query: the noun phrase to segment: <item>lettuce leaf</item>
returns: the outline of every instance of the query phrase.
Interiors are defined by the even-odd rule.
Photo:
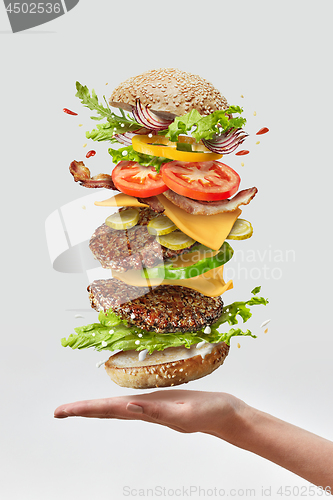
[[[106,124],[97,125],[97,129],[87,133],[87,138],[100,141],[107,140],[111,140],[114,142],[118,142],[114,139],[112,140],[112,134],[131,132],[142,127],[129,115],[126,115],[122,109],[119,110],[120,116],[113,112],[111,110],[106,100],[105,96],[103,96],[106,106],[100,103],[94,90],[92,90],[91,95],[87,87],[82,85],[78,82],[76,82],[76,87],[77,91],[76,96],[80,99],[82,104],[89,109],[96,112],[98,116],[91,116],[91,119],[99,121],[103,119],[107,120]]]
[[[174,122],[169,127],[165,137],[169,137],[171,141],[176,142],[180,134],[187,134],[189,132],[196,140],[198,142],[203,139],[209,140],[216,134],[227,131],[233,128],[241,128],[246,124],[246,119],[240,116],[230,118],[227,114],[241,114],[244,110],[238,106],[230,106],[229,109],[216,111],[207,116],[201,116],[199,112],[195,109],[185,115],[175,118]]]
[[[172,161],[173,160],[161,157],[152,156],[140,153],[134,150],[132,146],[127,146],[117,149],[109,148],[108,152],[112,157],[112,161],[116,164],[121,161],[134,161],[138,163],[143,166],[153,166],[158,173],[162,165],[165,163]]]
[[[230,339],[234,336],[249,336],[256,338],[249,330],[244,331],[239,328],[232,328],[226,332],[221,332],[217,329],[224,323],[228,323],[233,325],[238,323],[237,316],[240,316],[245,323],[252,315],[248,306],[263,304],[261,305],[265,305],[269,302],[262,297],[255,296],[245,302],[236,302],[224,308],[222,315],[211,327],[211,333],[204,333],[204,328],[196,332],[176,333],[168,333],[158,334],[155,332],[142,330],[135,326],[129,325],[127,321],[121,320],[111,309],[105,313],[103,311],[99,313],[99,322],[76,328],[75,333],[61,340],[62,345],[74,349],[80,349],[92,347],[98,351],[133,350],[140,351],[146,348],[150,354],[155,351],[160,351],[170,347],[184,346],[188,349],[194,344],[204,341],[211,343],[217,343],[223,341],[230,345]]]
[[[268,305],[268,300],[262,297],[258,297],[257,295],[260,291],[262,287],[257,287],[252,290],[253,297],[247,301],[243,302],[235,302],[223,308],[223,312],[220,318],[212,326],[215,328],[217,328],[222,324],[226,322],[230,325],[238,324],[237,316],[240,316],[244,323],[245,322],[252,317],[252,313],[249,306],[258,305]]]

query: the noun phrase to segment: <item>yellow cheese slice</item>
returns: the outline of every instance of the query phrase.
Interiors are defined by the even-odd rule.
[[[164,195],[159,195],[158,198],[165,208],[164,214],[172,220],[180,230],[197,241],[215,250],[219,249],[229,234],[236,220],[242,212],[239,208],[232,212],[227,212],[208,216],[206,215],[194,215],[186,212],[172,203]]]
[[[227,212],[208,216],[206,215],[194,215],[186,212],[172,203],[162,194],[157,197],[165,209],[164,214],[172,220],[180,230],[197,241],[215,250],[219,249],[229,234],[236,220],[242,212],[239,208],[232,212]],[[135,197],[120,193],[112,197],[103,201],[96,201],[95,205],[99,206],[114,207],[124,207],[128,206],[139,207],[149,206],[139,202]]]
[[[123,193],[120,193],[106,200],[102,201],[97,201],[94,203],[96,206],[117,207],[124,207],[128,206],[135,207],[144,207],[149,205],[147,205],[139,202],[136,198]]]
[[[190,279],[174,280],[167,279],[163,280],[155,279],[149,280],[142,276],[140,270],[131,270],[123,273],[112,271],[112,277],[122,281],[129,285],[141,287],[153,287],[161,285],[170,285],[183,286],[197,291],[206,296],[212,297],[216,297],[222,294],[226,291],[233,288],[233,283],[230,279],[226,284],[223,278],[223,266],[213,269],[199,276]]]

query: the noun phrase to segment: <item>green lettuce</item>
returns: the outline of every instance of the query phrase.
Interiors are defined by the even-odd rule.
[[[211,333],[204,333],[204,327],[197,332],[175,333],[168,333],[158,334],[155,332],[142,330],[134,326],[129,325],[127,321],[121,319],[110,309],[106,312],[101,311],[98,318],[99,322],[76,328],[75,333],[61,340],[62,345],[74,349],[80,349],[92,347],[98,351],[133,350],[139,351],[147,349],[150,354],[155,351],[161,351],[169,347],[185,346],[186,348],[190,348],[194,344],[204,341],[211,343],[217,343],[223,341],[230,345],[230,339],[234,336],[249,336],[256,338],[250,330],[243,331],[239,328],[232,328],[226,332],[219,332],[218,328],[224,323],[228,323],[233,325],[238,323],[237,315],[245,322],[251,317],[250,306],[262,304],[265,305],[269,302],[262,297],[257,297],[256,294],[260,291],[260,287],[251,292],[255,295],[251,299],[245,302],[235,302],[224,308],[222,315],[210,328]]]
[[[112,161],[116,164],[121,161],[134,161],[138,163],[143,166],[153,166],[158,173],[162,165],[165,163],[172,161],[173,160],[162,157],[152,156],[141,153],[134,150],[132,146],[127,146],[117,149],[109,148],[108,152],[112,157]]]
[[[76,82],[76,87],[77,91],[76,96],[80,99],[82,104],[89,109],[96,112],[98,116],[91,116],[91,119],[99,121],[103,119],[107,119],[107,123],[97,125],[97,128],[90,132],[87,132],[86,136],[96,141],[110,140],[112,142],[117,142],[117,140],[111,137],[115,134],[128,132],[132,132],[142,127],[128,114],[126,115],[122,109],[119,109],[120,115],[118,115],[110,110],[110,108],[106,100],[105,96],[103,96],[106,106],[100,103],[94,90],[92,90],[91,95],[87,87],[82,85],[78,82]]]
[[[197,142],[203,139],[209,140],[216,134],[227,131],[233,128],[241,128],[246,124],[246,119],[240,116],[231,118],[226,115],[235,114],[241,114],[244,110],[238,106],[231,106],[225,110],[218,110],[207,116],[201,116],[199,112],[195,109],[188,113],[180,117],[176,117],[172,124],[169,125],[166,137],[169,137],[171,141],[176,142],[180,134],[187,134],[189,131],[191,136],[195,138]]]

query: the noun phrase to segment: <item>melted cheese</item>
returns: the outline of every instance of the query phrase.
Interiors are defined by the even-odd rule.
[[[190,214],[178,207],[168,200],[163,195],[159,195],[158,198],[165,208],[165,213],[176,225],[183,232],[197,241],[215,250],[219,249],[229,234],[236,220],[242,212],[239,208],[234,211],[207,216],[208,215],[196,215]]]
[[[96,201],[94,204],[98,206],[117,207],[124,207],[128,206],[135,207],[144,207],[148,206],[148,205],[141,203],[135,198],[126,194],[122,193],[120,193],[106,200],[102,201]]]
[[[206,215],[196,215],[190,214],[175,205],[162,195],[157,196],[165,209],[164,214],[172,220],[180,230],[197,241],[215,250],[219,249],[229,234],[236,220],[242,212],[239,208],[232,212],[227,212],[208,216]],[[120,193],[104,201],[96,201],[95,205],[99,206],[120,207],[130,206],[137,207],[144,207],[148,205],[140,203],[135,197]]]
[[[160,279],[154,279],[150,280],[142,276],[140,270],[131,270],[123,273],[119,273],[114,271],[112,273],[113,278],[120,280],[129,285],[143,287],[155,287],[161,285],[170,285],[183,286],[197,291],[206,296],[216,297],[222,294],[226,291],[233,288],[233,283],[230,279],[226,284],[223,278],[223,265],[221,267],[211,270],[199,276],[193,278],[180,280]]]

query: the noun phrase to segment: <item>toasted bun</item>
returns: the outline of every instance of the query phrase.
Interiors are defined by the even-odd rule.
[[[139,355],[138,351],[130,351],[120,352],[110,357],[105,364],[105,369],[112,380],[119,386],[138,389],[145,389],[157,387],[165,387],[178,385],[201,378],[211,373],[222,365],[229,351],[229,347],[226,343],[222,342],[217,344],[211,344],[207,343],[200,347],[193,346],[189,349],[184,347],[171,347],[163,351],[156,351],[151,355],[147,355],[144,361],[139,361]]]
[[[109,101],[110,105],[130,111],[138,99],[145,106],[149,106],[151,110],[156,112],[162,116],[181,116],[195,109],[202,115],[207,115],[217,110],[224,109],[228,107],[227,101],[211,83],[197,75],[191,74],[177,69],[169,68],[163,68],[148,71],[135,77],[132,77],[120,84],[113,92]]]

